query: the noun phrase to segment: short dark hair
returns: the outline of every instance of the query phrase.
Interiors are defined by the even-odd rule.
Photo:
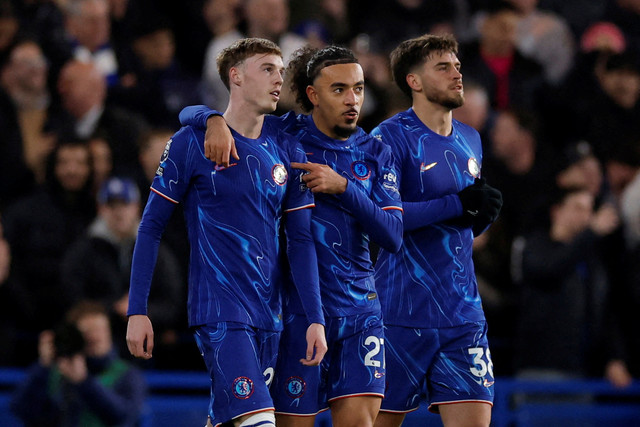
[[[221,51],[216,60],[219,74],[227,89],[230,89],[229,76],[229,70],[233,67],[238,65],[251,56],[258,54],[274,54],[282,57],[282,53],[279,47],[274,43],[266,39],[260,38],[244,38],[237,41]]]
[[[422,36],[414,38],[404,41],[393,50],[390,55],[391,67],[393,78],[397,85],[404,93],[411,98],[413,92],[406,81],[406,76],[416,67],[423,64],[435,52],[450,52],[456,54],[458,53],[458,43],[452,35],[435,35],[427,34]]]
[[[305,112],[309,112],[313,109],[313,105],[306,95],[306,88],[313,83],[323,69],[330,66],[340,64],[358,63],[358,59],[350,49],[339,46],[330,46],[320,49],[306,46],[299,49],[294,52],[289,62],[286,74],[290,79],[290,88],[295,97],[296,101]]]

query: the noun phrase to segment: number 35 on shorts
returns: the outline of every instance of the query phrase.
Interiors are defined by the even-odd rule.
[[[490,350],[488,348],[476,347],[474,348],[469,348],[468,352],[473,358],[473,366],[470,366],[470,371],[474,376],[483,378],[488,372],[493,379],[493,365],[490,354]]]

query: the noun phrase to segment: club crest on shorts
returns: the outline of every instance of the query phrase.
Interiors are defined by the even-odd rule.
[[[281,186],[285,184],[287,182],[288,176],[286,168],[281,164],[278,164],[274,165],[271,172],[272,172],[272,177],[275,183]]]
[[[298,377],[291,377],[287,380],[286,387],[286,391],[288,395],[292,398],[296,399],[301,397],[304,393],[306,389],[306,384],[304,380]]]
[[[468,170],[469,172],[474,178],[478,178],[480,173],[480,167],[476,159],[472,157],[468,159]]]
[[[237,377],[233,382],[232,387],[232,391],[235,397],[239,399],[247,399],[253,394],[254,390],[253,381],[246,377]]]
[[[354,161],[351,165],[352,172],[357,179],[361,180],[365,180],[369,178],[371,174],[371,171],[368,165],[363,161]]]

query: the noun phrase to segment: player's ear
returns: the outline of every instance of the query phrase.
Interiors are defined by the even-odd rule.
[[[318,105],[318,94],[314,87],[312,85],[308,85],[310,86],[307,86],[306,91],[307,96],[310,101],[314,106],[314,107]]]
[[[229,79],[230,85],[234,85],[239,86],[242,80],[241,76],[241,72],[238,67],[231,67],[229,71]]]
[[[406,77],[406,81],[408,85],[413,91],[420,92],[422,89],[422,85],[419,76],[413,73],[409,73]]]

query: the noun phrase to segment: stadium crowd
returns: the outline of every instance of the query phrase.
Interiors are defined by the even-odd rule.
[[[483,176],[503,194],[504,205],[498,222],[474,241],[474,260],[488,325],[496,376],[548,374],[563,377],[605,377],[620,387],[640,376],[640,338],[635,329],[635,316],[640,307],[640,0],[437,0],[187,0],[0,0],[0,239],[0,338],[0,360],[0,365],[26,367],[38,361],[39,335],[57,326],[71,307],[85,299],[100,301],[110,314],[115,346],[121,357],[142,368],[200,370],[204,367],[187,326],[186,308],[188,243],[181,213],[176,211],[165,232],[157,280],[150,297],[150,311],[159,319],[154,359],[148,361],[132,360],[125,343],[127,293],[135,231],[166,141],[180,126],[177,115],[187,105],[204,104],[223,111],[228,96],[215,67],[216,54],[243,36],[268,38],[281,46],[285,58],[299,46],[337,44],[353,49],[364,69],[367,91],[359,124],[366,132],[411,104],[391,81],[388,54],[402,41],[425,33],[454,34],[459,41],[466,102],[453,116],[481,132],[484,148]],[[283,94],[276,115],[295,108],[294,100]]]

